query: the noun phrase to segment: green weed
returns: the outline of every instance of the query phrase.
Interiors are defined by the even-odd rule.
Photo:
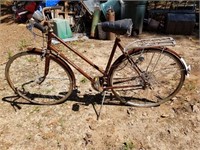
[[[13,54],[12,55],[12,51],[8,51],[7,54],[8,59],[10,59],[11,58]]]
[[[28,43],[25,39],[22,39],[19,44],[19,46],[18,46],[20,50],[24,50],[29,44]]]
[[[39,106],[35,106],[31,112],[29,113],[32,114],[36,112],[39,112],[40,111],[40,107]]]
[[[87,79],[84,77],[79,81],[84,84],[85,83],[87,82]]]
[[[133,150],[134,148],[134,144],[133,143],[129,141],[130,142],[124,142],[123,145],[122,150]]]
[[[196,89],[196,82],[191,82],[193,81],[186,83],[184,87],[184,89],[186,89],[188,91],[192,91]]]

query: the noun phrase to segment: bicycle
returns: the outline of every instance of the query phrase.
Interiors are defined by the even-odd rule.
[[[30,22],[29,27],[38,29],[47,36],[47,48],[28,48],[28,50],[17,54],[10,58],[6,65],[5,72],[6,79],[9,85],[16,94],[32,103],[49,105],[62,103],[66,101],[76,87],[76,79],[71,67],[73,67],[90,81],[94,89],[102,93],[107,91],[113,93],[119,101],[125,105],[128,105],[142,107],[150,107],[157,106],[169,100],[179,92],[184,83],[185,76],[189,74],[190,66],[187,66],[183,58],[182,58],[174,51],[165,46],[174,46],[175,42],[173,38],[159,38],[139,40],[135,41],[124,47],[120,42],[120,35],[123,35],[132,30],[132,19],[125,19],[112,22],[103,22],[102,25],[103,30],[115,33],[117,35],[112,49],[106,66],[104,70],[99,67],[57,36],[53,33],[50,21],[46,20],[42,23],[34,20]],[[52,43],[52,38],[57,40],[75,54],[102,74],[101,76],[92,77],[89,73],[86,73],[82,67],[78,66],[55,47]],[[113,58],[117,47],[121,50],[122,54],[114,62]],[[104,98],[103,97],[102,103],[103,105]]]

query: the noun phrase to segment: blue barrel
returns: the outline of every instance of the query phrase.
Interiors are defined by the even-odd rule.
[[[45,2],[45,6],[48,7],[54,6],[57,5],[60,0],[46,0]]]
[[[127,18],[131,18],[134,24],[135,30],[136,28],[139,32],[140,35],[142,33],[143,25],[144,15],[145,17],[146,6],[147,0],[137,1],[126,1],[124,0],[124,3],[121,4],[121,17],[122,19]]]

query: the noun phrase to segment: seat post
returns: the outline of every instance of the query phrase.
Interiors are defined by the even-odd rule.
[[[119,34],[116,34],[115,40],[115,44],[116,42],[119,43],[121,41],[120,36]]]

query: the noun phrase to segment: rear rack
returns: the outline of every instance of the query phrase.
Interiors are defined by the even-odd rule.
[[[145,39],[137,40],[127,45],[124,49],[125,51],[133,48],[140,48],[153,47],[168,46],[175,46],[176,42],[175,41],[172,37],[163,37],[161,38],[157,38]]]

